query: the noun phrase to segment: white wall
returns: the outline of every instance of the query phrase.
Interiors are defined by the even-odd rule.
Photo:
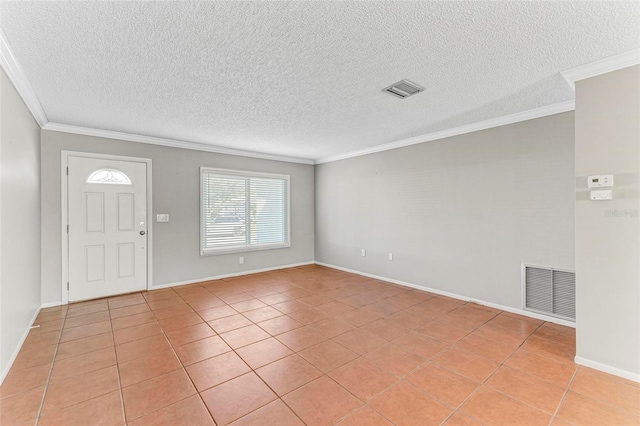
[[[0,74],[0,227],[2,233],[0,248],[0,382],[5,375],[31,324],[32,320],[40,305],[40,138],[40,129],[36,122],[3,70]]]
[[[514,308],[521,308],[521,262],[574,270],[574,127],[573,112],[547,117],[355,158],[323,164],[316,167],[316,261]],[[393,262],[386,260],[389,252],[394,254]],[[367,249],[367,257],[361,257],[361,249]]]
[[[147,158],[153,159],[153,217],[159,213],[170,213],[170,223],[153,223],[153,282],[155,286],[241,272],[314,261],[314,166],[308,165],[234,156],[71,134],[42,130],[42,137],[42,297],[43,303],[59,302],[61,298],[61,184],[60,171],[62,150],[89,152]],[[291,176],[291,248],[243,253],[245,265],[239,265],[238,254],[221,255],[201,257],[199,249],[199,170],[201,166],[286,174]]]
[[[575,203],[576,217],[577,340],[577,362],[640,381],[640,217],[640,66],[635,66],[581,81],[576,84],[576,199]],[[587,186],[587,175],[614,174],[613,201],[590,202]]]

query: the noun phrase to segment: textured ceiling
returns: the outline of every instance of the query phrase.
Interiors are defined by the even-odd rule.
[[[73,2],[1,1],[0,22],[7,41],[51,122],[137,134],[300,158],[319,159],[571,100],[574,92],[558,72],[640,47],[640,2],[248,2]],[[403,101],[380,90],[405,77],[425,87],[425,91]]]

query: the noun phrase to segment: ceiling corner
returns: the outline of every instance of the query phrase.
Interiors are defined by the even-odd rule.
[[[626,52],[582,65],[561,72],[561,74],[570,85],[575,87],[575,82],[625,68],[631,66],[640,64],[640,49],[635,49]]]

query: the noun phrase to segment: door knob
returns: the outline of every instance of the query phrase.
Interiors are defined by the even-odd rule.
[[[140,233],[140,235],[144,235],[147,233],[143,230],[141,230]]]

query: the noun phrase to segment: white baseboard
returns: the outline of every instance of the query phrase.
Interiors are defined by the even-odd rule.
[[[576,327],[575,323],[557,318],[547,316],[524,310],[471,298],[457,294],[418,285],[402,281],[363,272],[326,263],[316,261],[315,264],[359,275],[371,278],[377,279],[412,288],[432,293],[478,304],[520,315],[542,320],[574,328]],[[640,374],[634,373],[584,358],[575,355],[574,363],[630,380],[636,382],[640,382]]]
[[[418,285],[390,278],[367,273],[322,262],[315,262],[315,264],[356,274],[367,277],[381,280],[408,287],[456,299],[474,303],[520,315],[575,328],[575,323],[557,318],[544,315],[520,309],[471,298],[461,295],[441,290]]]
[[[0,386],[6,377],[17,357],[36,319],[42,307],[36,308],[36,310],[31,320],[30,319],[29,325],[24,332],[9,361],[7,365],[0,375]]]
[[[575,356],[574,361],[577,364],[591,368],[636,382],[640,382],[640,374],[631,372],[614,367],[584,358],[583,357]]]
[[[201,282],[247,275],[270,271],[316,264],[312,261],[298,263],[259,269],[238,272],[194,279],[157,285],[149,288],[148,291],[178,286],[193,284]],[[42,309],[50,307],[60,306],[64,304],[59,301],[55,302],[51,302],[43,303],[41,307]]]
[[[291,268],[302,266],[312,265],[316,262],[311,261],[299,263],[284,265],[273,267],[251,270],[219,275],[194,279],[152,286],[149,290],[154,290],[171,287],[193,284],[201,282],[209,281],[246,275]]]

